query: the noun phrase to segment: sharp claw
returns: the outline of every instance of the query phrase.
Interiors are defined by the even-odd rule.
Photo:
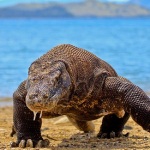
[[[116,137],[128,137],[129,136],[129,132],[125,134],[123,134],[120,132],[116,134]]]
[[[15,142],[11,142],[10,145],[11,148],[16,147],[19,145]]]
[[[122,137],[128,137],[129,135],[129,133],[123,134],[120,132],[117,133],[113,131],[109,133],[104,133],[100,132],[97,136],[99,138],[109,138]]]
[[[26,148],[27,147],[33,148],[33,141],[30,139],[28,139],[26,144]]]
[[[116,133],[116,137],[123,137],[123,135],[120,131],[119,133]]]
[[[38,141],[38,142],[36,146],[37,148],[41,148],[42,146],[42,140]]]
[[[107,138],[107,133],[102,133],[101,136],[101,138]]]
[[[50,142],[48,139],[46,139],[43,141],[44,143],[43,142],[44,146],[45,147],[49,146]]]
[[[38,148],[47,147],[49,144],[50,143],[48,139],[44,139],[46,140],[41,140],[37,143],[36,147]]]
[[[111,131],[113,132],[110,132],[110,138],[115,138],[116,136],[115,132]]]
[[[100,133],[96,136],[99,138],[107,138],[107,133]]]
[[[127,132],[128,133],[124,134],[125,137],[129,137],[129,134],[131,133]]]
[[[20,144],[19,142],[19,147],[21,148],[25,148],[26,144],[26,141],[25,140],[21,140]]]
[[[37,144],[36,143],[36,147],[34,142],[33,144],[33,141],[30,139],[26,140],[28,141],[24,140],[21,140],[19,144],[19,142],[11,142],[10,145],[11,148],[15,147],[26,148],[24,147],[35,148],[33,147],[40,148],[44,148],[49,146],[50,142],[48,139],[43,140],[39,140]]]

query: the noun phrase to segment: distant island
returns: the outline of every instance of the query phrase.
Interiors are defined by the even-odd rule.
[[[56,2],[42,3],[30,3],[18,4],[13,6],[5,7],[1,7],[0,10],[0,18],[96,18],[109,17],[107,18],[114,17],[150,17],[150,9],[144,7],[136,4],[129,3],[121,4],[101,2],[96,0],[85,0],[84,2],[80,2],[60,3]]]

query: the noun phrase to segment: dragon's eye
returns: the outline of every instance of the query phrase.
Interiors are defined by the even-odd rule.
[[[34,77],[29,80],[33,83],[34,83],[38,81],[38,78],[36,77]]]
[[[38,80],[35,78],[31,80],[34,82]]]

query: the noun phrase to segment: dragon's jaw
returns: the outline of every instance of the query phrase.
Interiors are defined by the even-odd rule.
[[[47,104],[43,103],[38,104],[40,103],[34,103],[32,102],[28,99],[26,99],[26,105],[33,113],[33,120],[35,120],[38,113],[40,113],[39,118],[42,118],[42,112],[45,111],[45,112],[50,111],[56,107],[58,102],[56,101],[58,100],[50,100],[50,102],[46,102],[46,103]]]
[[[39,114],[40,112],[40,117],[42,117],[42,112],[45,111],[45,112],[55,110],[53,109],[57,108],[58,105],[62,105],[62,103],[66,101],[66,99],[67,101],[69,96],[68,93],[69,93],[68,90],[68,89],[63,91],[59,90],[52,96],[52,97],[45,100],[46,99],[40,99],[36,98],[32,99],[28,98],[30,97],[28,93],[27,95],[26,98],[26,105],[34,114],[34,121],[38,112]]]

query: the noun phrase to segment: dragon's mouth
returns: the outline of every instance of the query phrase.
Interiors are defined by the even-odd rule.
[[[33,112],[33,120],[35,120],[37,116],[38,113],[39,115],[38,114],[39,118],[42,118],[42,112],[45,111],[45,112],[50,111],[54,111],[52,110],[56,107],[59,100],[57,96],[56,95],[51,98],[54,98],[50,100],[45,103],[44,102],[39,104],[40,103],[27,103],[29,102],[26,103],[28,108]]]
[[[42,111],[46,112],[48,111],[52,111],[56,110],[57,106],[60,105],[58,106],[62,105],[62,103],[66,101],[67,98],[68,100],[68,89],[63,90],[61,89],[60,89],[56,91],[55,92],[50,98],[46,99],[42,99],[42,97],[40,96],[33,98],[35,99],[30,99],[30,97],[28,94],[26,97],[26,104],[28,108],[32,111],[34,115],[33,116],[33,120],[35,120],[37,116],[38,113],[38,117],[40,117],[41,119],[42,115]]]
[[[34,115],[33,119],[35,122],[36,116],[38,112],[34,111],[33,114]],[[42,111],[40,111],[40,114],[39,118],[42,118]]]

